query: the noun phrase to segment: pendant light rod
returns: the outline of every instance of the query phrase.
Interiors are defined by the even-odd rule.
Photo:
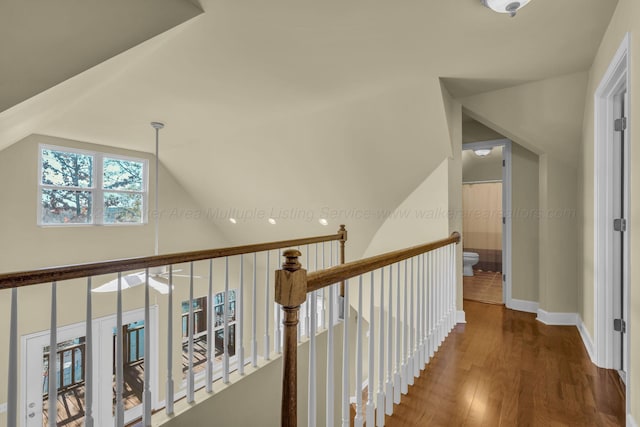
[[[160,129],[164,128],[164,123],[158,122],[151,122],[151,125],[155,130],[156,137],[155,142],[155,213],[154,217],[155,221],[155,241],[154,254],[157,255],[159,254],[159,133]]]

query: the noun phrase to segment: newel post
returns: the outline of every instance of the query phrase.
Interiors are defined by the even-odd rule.
[[[283,306],[284,317],[283,321],[284,329],[282,397],[281,412],[281,427],[295,427],[297,423],[297,327],[299,320],[300,305],[306,300],[307,280],[307,273],[298,260],[302,253],[298,250],[288,249],[282,254],[286,258],[281,270],[276,270],[275,285],[275,301]]]

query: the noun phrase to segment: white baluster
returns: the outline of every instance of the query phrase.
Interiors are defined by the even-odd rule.
[[[150,352],[150,337],[153,332],[151,329],[150,310],[149,287],[149,269],[145,268],[145,286],[144,293],[145,297],[144,314],[144,355],[143,364],[144,368],[143,373],[143,409],[142,422],[145,427],[151,427],[151,393],[150,389],[151,371],[152,369],[150,359],[151,359]]]
[[[270,274],[270,251],[266,251],[266,263],[265,294],[265,324],[264,347],[264,356],[265,360],[270,360],[270,342],[269,327],[270,307],[272,303],[270,299],[269,292]]]
[[[194,400],[195,385],[194,380],[193,357],[194,351],[194,313],[193,309],[194,291],[194,281],[193,262],[190,263],[189,292],[188,325],[188,355],[187,384],[187,398],[186,396],[187,403],[192,403]]]
[[[244,375],[244,358],[245,360],[244,343],[244,255],[240,255],[240,267],[239,290],[238,295],[236,295],[237,324],[236,337],[236,341],[235,345],[237,357],[237,367],[239,375]]]
[[[334,398],[335,394],[334,373],[334,321],[333,323],[334,313],[335,285],[331,285],[329,288],[329,320],[327,328],[327,360],[326,383],[326,427],[332,427],[334,423]]]
[[[414,339],[413,346],[413,374],[414,378],[420,377],[420,353],[419,355],[420,345],[419,341],[420,333],[420,303],[419,276],[420,267],[419,258],[415,257],[412,260],[412,295],[415,291],[416,298],[412,304],[412,311],[415,307],[415,311],[412,316],[414,320],[413,323],[414,326],[412,334],[412,338]],[[416,264],[415,275],[414,272],[414,259]],[[413,301],[413,294],[412,299]]]
[[[450,329],[454,328],[457,322],[457,315],[456,298],[457,288],[456,284],[457,280],[456,269],[456,245],[451,243],[450,248],[450,269],[451,273],[450,278],[451,300],[450,298],[451,310],[451,324]]]
[[[223,382],[228,385],[229,382],[229,375],[230,371],[229,360],[230,359],[229,354],[229,307],[229,258],[228,255],[225,259],[224,295],[223,299],[224,303],[223,310],[223,372]]]
[[[415,372],[414,365],[415,364],[414,351],[415,340],[414,333],[415,329],[414,314],[414,258],[411,258],[410,263],[410,275],[409,286],[410,290],[409,297],[409,339],[407,375],[407,385],[414,385],[414,376]]]
[[[169,266],[169,284],[168,297],[167,320],[167,376],[166,383],[165,410],[168,415],[174,414],[174,386],[172,374],[173,365],[173,286],[173,266]]]
[[[417,274],[416,279],[417,301],[417,345],[416,362],[417,376],[420,376],[420,370],[424,369],[424,360],[423,323],[424,312],[422,284],[422,274],[424,267],[422,263],[423,254],[416,257],[417,265]]]
[[[342,359],[342,427],[350,427],[350,391],[349,386],[350,380],[349,357],[349,316],[350,310],[348,309],[349,305],[349,292],[348,279],[345,283],[344,296],[344,301],[345,307],[343,325],[343,336]]]
[[[363,280],[362,276],[359,276],[358,293],[358,311],[356,335],[356,371],[355,382],[356,404],[354,422],[354,427],[363,427],[362,386],[363,381],[362,374],[363,368],[362,339],[362,320]]]
[[[445,272],[443,251],[441,247],[438,249],[439,267],[438,265],[439,276],[438,284],[439,294],[439,331],[438,348],[439,348],[444,339],[445,329],[445,278],[444,274]]]
[[[372,426],[374,425],[375,413],[374,399],[375,391],[375,368],[374,364],[375,340],[375,333],[374,328],[375,318],[374,309],[375,311],[374,300],[374,273],[373,270],[370,274],[370,290],[369,295],[370,299],[369,316],[369,323],[368,338],[369,342],[368,363],[368,396],[366,408],[366,421],[367,425]]]
[[[63,374],[62,370],[58,373],[56,368],[60,365],[57,359],[57,283],[52,281],[51,290],[50,325],[49,360],[48,373],[48,423],[49,427],[57,427],[57,388],[58,390],[57,382],[58,378]],[[62,386],[62,381],[60,385]]]
[[[311,328],[311,321],[310,323],[311,316],[311,312],[310,307],[312,303],[312,293],[307,293],[305,304],[305,336],[310,337],[312,329]],[[311,270],[310,257],[310,246],[306,244],[306,266]]]
[[[385,378],[385,337],[384,330],[385,326],[384,303],[384,267],[380,269],[380,303],[379,307],[380,312],[379,323],[379,341],[378,382],[377,405],[376,404],[377,414],[377,421],[376,425],[379,427],[384,426],[385,400],[384,390]]]
[[[401,377],[402,393],[404,394],[408,394],[409,358],[409,335],[409,323],[408,290],[409,292],[408,285],[409,280],[408,273],[408,263],[405,259],[404,264],[404,293],[403,297],[404,301],[403,310],[403,353]]]
[[[325,298],[326,296],[325,289],[327,288],[322,288],[321,293],[321,300],[320,323],[320,328],[327,328],[326,321],[326,302]],[[322,261],[322,269],[326,269],[325,258],[325,242],[322,242],[322,255],[321,259]]]
[[[213,295],[213,259],[209,259],[209,278],[208,282],[207,305],[207,351],[206,374],[206,389],[207,393],[213,393],[213,374],[215,351],[215,346],[213,333],[214,327],[214,319],[215,317]]]
[[[122,332],[123,334],[122,291],[122,275],[119,271],[117,281],[117,297],[116,320],[116,344],[115,348],[116,360],[116,409],[115,413],[116,423],[116,427],[124,427],[124,409],[123,394],[124,382],[123,339]]]
[[[85,427],[94,427],[93,408],[93,356],[92,311],[92,277],[87,277],[86,304],[85,331],[85,349],[84,354],[85,358],[84,362],[85,376]]]
[[[422,259],[422,280],[421,284],[422,294],[422,309],[423,313],[422,320],[422,338],[421,361],[422,366],[425,367],[428,362],[428,302],[427,295],[428,291],[427,284],[427,254],[423,253],[421,257]]]
[[[275,325],[274,326],[275,342],[274,344],[275,350],[278,354],[282,354],[282,329],[281,331],[282,321],[281,317],[282,313],[282,307],[276,303],[275,311],[276,317]],[[282,260],[282,251],[283,250],[279,249],[278,254],[278,260]]]
[[[393,415],[393,334],[393,265],[389,265],[389,300],[388,305],[389,309],[388,322],[387,367],[387,375],[385,397],[386,406],[385,411],[387,415]]]
[[[435,350],[435,325],[436,307],[435,284],[435,255],[433,250],[428,253],[429,269],[429,342],[429,358],[433,357]]]
[[[258,347],[257,338],[257,255],[255,252],[253,255],[253,276],[252,299],[252,324],[251,351],[251,355],[252,365],[254,368],[258,366],[257,363],[257,345]]]
[[[402,385],[401,372],[401,360],[402,362],[401,353],[402,344],[401,325],[401,295],[400,266],[398,262],[397,269],[396,302],[396,318],[395,351],[396,349],[395,358],[394,385],[394,403],[399,405],[401,398]]]
[[[316,292],[311,292],[311,300],[314,302],[310,305],[311,317],[310,315],[311,322],[310,329],[312,332],[310,336],[309,349],[309,361],[308,384],[308,420],[307,425],[310,427],[315,427],[317,418],[316,409],[316,338],[317,304],[315,304],[316,298]]]
[[[11,288],[10,326],[8,367],[7,400],[7,427],[17,427],[18,385],[17,387],[18,359],[18,311],[17,288]]]

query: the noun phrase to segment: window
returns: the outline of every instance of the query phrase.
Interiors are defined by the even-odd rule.
[[[40,146],[39,205],[39,225],[95,224],[141,224],[146,222],[145,208],[147,201],[147,160],[129,158],[101,153],[47,146]]]

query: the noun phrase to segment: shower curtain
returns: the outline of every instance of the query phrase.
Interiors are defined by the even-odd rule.
[[[478,270],[502,272],[502,182],[488,182],[486,183],[469,183],[463,184],[463,240],[464,251],[477,252],[480,256],[480,262],[473,268]]]

